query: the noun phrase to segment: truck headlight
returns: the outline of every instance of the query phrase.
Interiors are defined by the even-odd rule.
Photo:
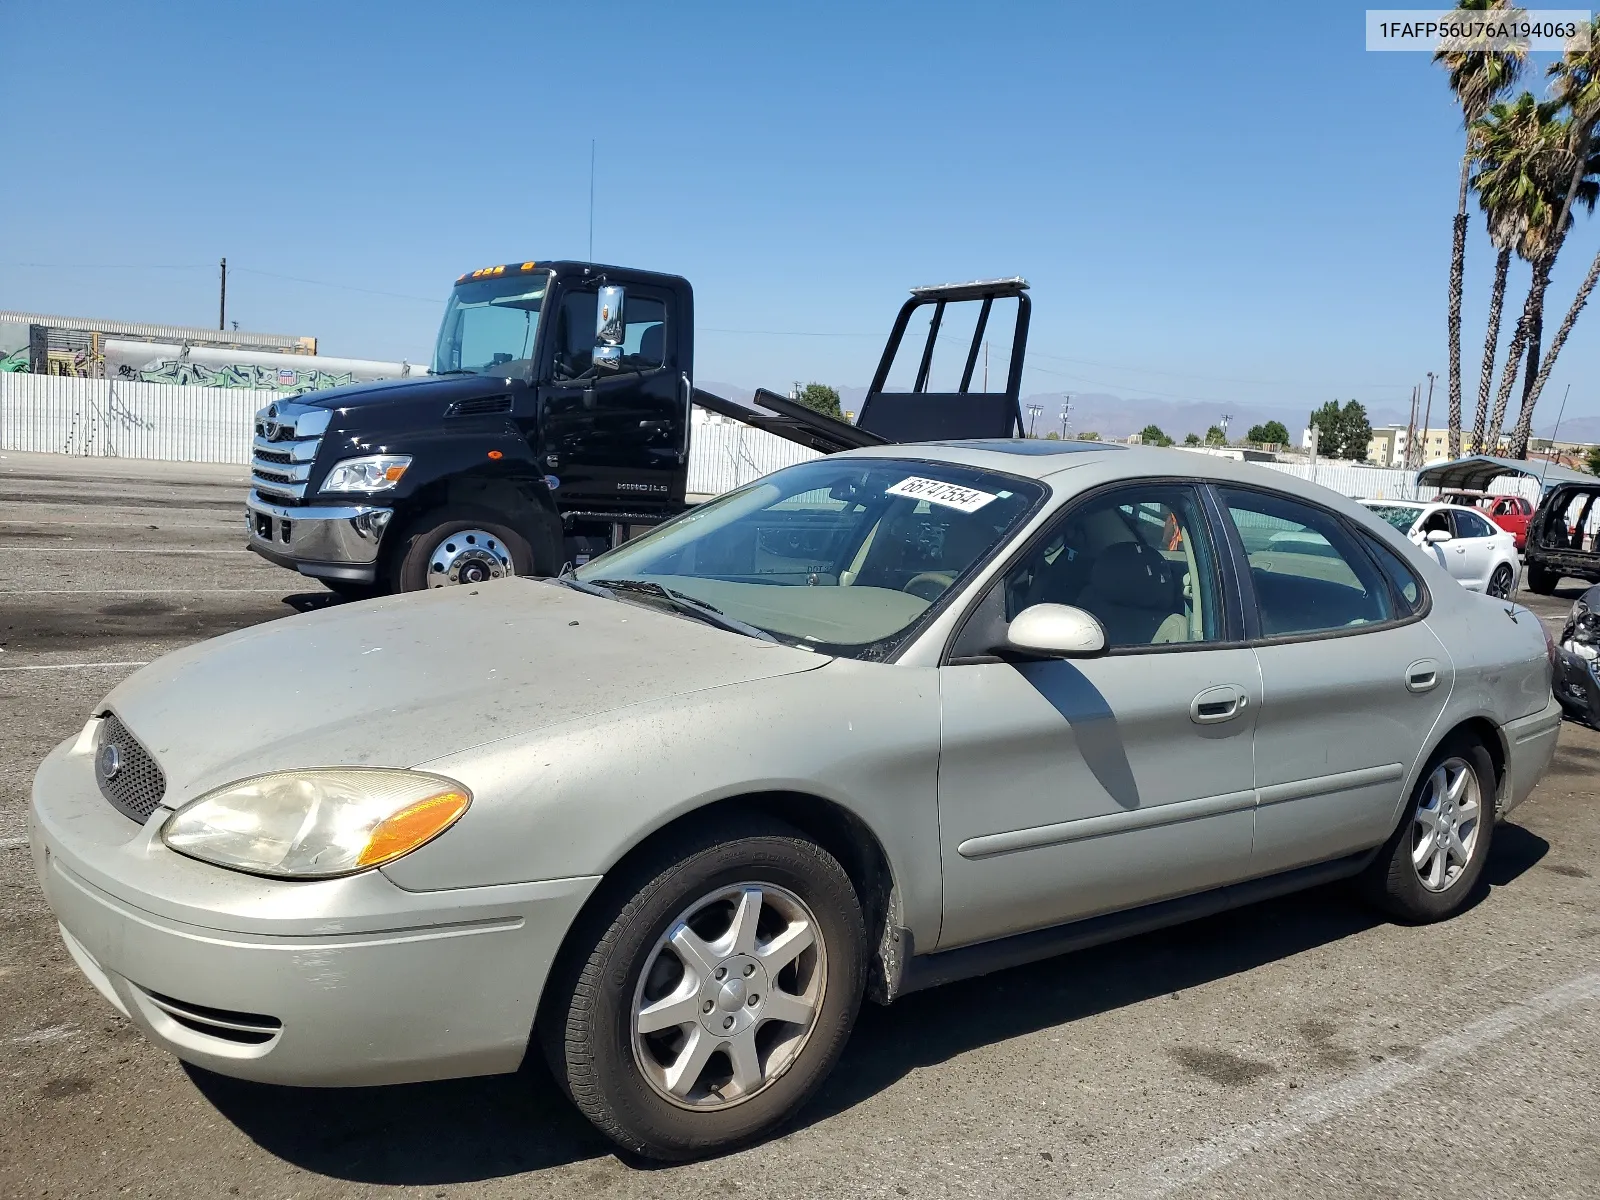
[[[239,780],[189,802],[167,819],[160,836],[173,851],[223,867],[276,878],[315,879],[348,874],[381,865],[413,851],[448,829],[466,810],[472,798],[465,786],[442,776],[401,769],[346,767],[280,772]]]
[[[379,492],[389,490],[397,485],[412,461],[409,455],[373,455],[341,460],[330,470],[320,489],[324,492]]]

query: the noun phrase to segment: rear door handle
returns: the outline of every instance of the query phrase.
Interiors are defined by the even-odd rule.
[[[1408,691],[1420,694],[1431,690],[1439,683],[1439,664],[1433,660],[1419,660],[1409,665],[1406,671],[1405,680]]]
[[[1209,724],[1227,721],[1237,716],[1248,706],[1248,696],[1244,689],[1236,685],[1220,685],[1203,690],[1192,699],[1190,707],[1191,720],[1199,724]]]

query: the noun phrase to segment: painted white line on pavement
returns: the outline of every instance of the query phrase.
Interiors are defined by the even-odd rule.
[[[8,1038],[8,1044],[19,1045],[38,1045],[70,1038],[78,1032],[77,1027],[66,1025],[43,1028],[32,1033]]]
[[[95,520],[43,519],[38,520],[26,519],[0,520],[0,532],[4,532],[7,524],[20,526],[51,525],[104,528],[109,522],[103,518]],[[163,524],[156,528],[162,531],[178,529],[215,530],[232,530],[239,524],[239,518],[235,517],[219,518],[216,523],[201,524],[195,523]],[[0,495],[0,503],[7,502],[7,498]],[[33,503],[18,501],[17,503]],[[150,531],[146,528],[141,531]]]
[[[0,589],[0,595],[82,595],[123,594],[140,595],[144,594],[163,595],[228,595],[246,593],[284,594],[284,587],[267,588],[255,587],[251,588],[220,588],[200,589],[178,588],[118,589]]]
[[[203,549],[116,547],[71,547],[38,544],[34,545],[0,545],[0,551],[26,552],[30,551],[98,553],[133,553],[149,555],[195,555],[250,554],[248,549]]]
[[[1133,1179],[1105,1194],[1121,1198],[1138,1197],[1153,1200],[1191,1185],[1259,1150],[1282,1143],[1437,1069],[1466,1057],[1480,1048],[1528,1026],[1538,1024],[1574,1006],[1600,998],[1600,971],[1573,979],[1523,1001],[1516,1002],[1429,1043],[1410,1061],[1390,1059],[1330,1086],[1303,1096],[1277,1117],[1243,1127],[1148,1164]]]
[[[149,664],[149,660],[135,661],[97,662],[65,664],[46,664],[0,667],[0,673],[11,672],[93,669],[98,668],[118,668],[141,667]]]

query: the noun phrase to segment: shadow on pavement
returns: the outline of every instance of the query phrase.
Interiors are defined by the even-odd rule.
[[[867,1002],[840,1065],[796,1123],[810,1125],[853,1107],[919,1067],[938,1064],[970,1050],[1226,978],[1365,931],[1383,921],[1340,885],[1331,885],[1113,944],[914,994],[885,1009]],[[194,1067],[185,1067],[200,1092],[227,1118],[264,1149],[298,1166],[334,1178],[376,1184],[421,1186],[480,1181],[612,1155],[633,1168],[664,1166],[622,1156],[567,1103],[536,1053],[516,1075],[379,1088],[299,1089],[234,1081]],[[1550,849],[1546,840],[1512,823],[1499,826],[1475,905],[1537,864]]]
[[[421,1186],[481,1181],[587,1160],[611,1153],[613,1147],[568,1103],[536,1055],[517,1074],[431,1083],[363,1088],[293,1088],[237,1081],[186,1064],[185,1069],[199,1091],[229,1120],[263,1149],[299,1167],[331,1177],[372,1184]]]

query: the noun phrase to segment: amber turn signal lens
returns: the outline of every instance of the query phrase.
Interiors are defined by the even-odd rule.
[[[487,452],[487,457],[492,460],[500,460],[503,456],[503,452],[498,450],[491,450]]]
[[[403,475],[408,468],[404,465],[389,466],[385,471],[385,479],[390,482],[398,481]]]
[[[374,827],[365,848],[357,860],[360,867],[376,866],[410,852],[444,831],[466,811],[470,798],[464,793],[452,790],[422,799],[393,814]]]

